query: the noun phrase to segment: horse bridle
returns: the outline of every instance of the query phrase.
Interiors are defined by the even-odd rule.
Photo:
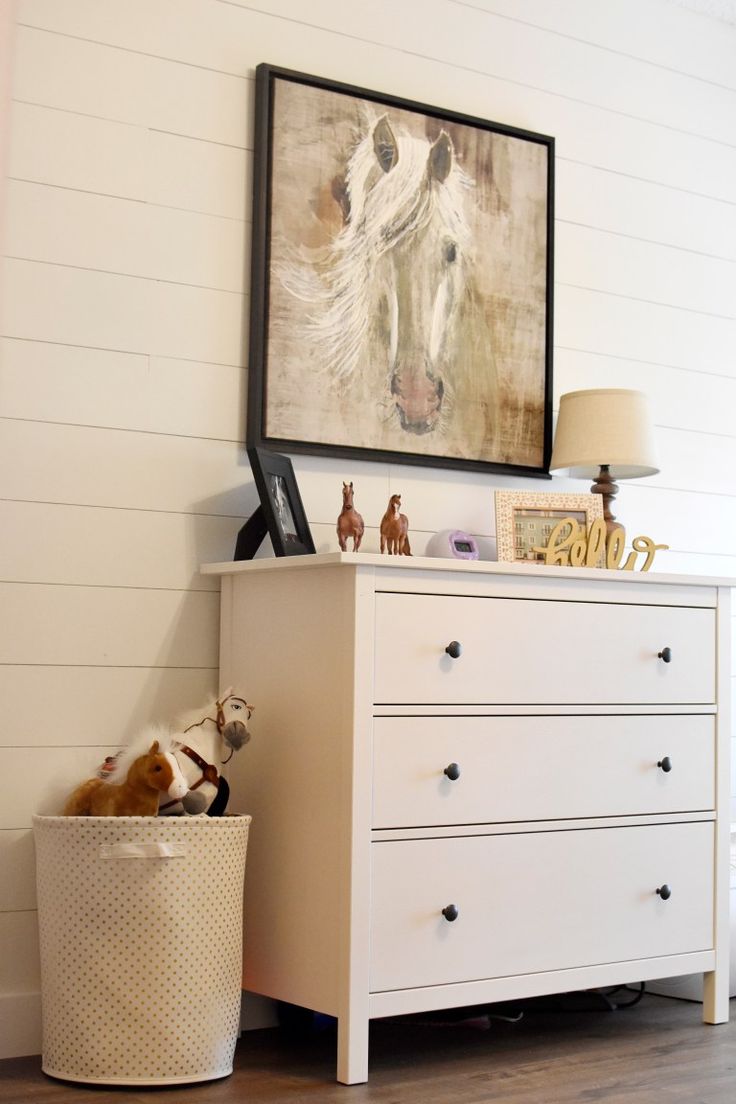
[[[207,716],[189,726],[184,730],[185,734],[193,728],[201,726],[208,721],[214,723],[220,736],[222,736],[225,725],[224,705],[231,700],[236,700],[242,702],[248,714],[248,719],[250,719],[254,707],[232,692],[221,701],[217,699],[215,703],[217,712],[215,718]],[[180,745],[181,750],[196,762],[195,753],[184,745]],[[227,765],[235,750],[231,747],[229,757],[220,765]],[[196,764],[202,769],[200,763]]]
[[[189,758],[199,769],[202,773],[201,778],[190,787],[190,791],[196,790],[206,782],[218,785],[220,776],[216,766],[207,762],[198,752],[186,744],[178,742],[176,748]],[[206,716],[198,722],[194,722],[184,730],[184,734],[193,728],[200,727],[208,721],[214,723],[221,737],[226,723],[224,711],[225,704],[232,699],[242,702],[250,719],[253,709],[245,700],[234,694],[230,694],[221,701],[216,699],[216,718]],[[220,765],[225,765],[230,761],[235,749],[231,747],[229,756]],[[179,802],[173,801],[159,808],[164,809]]]

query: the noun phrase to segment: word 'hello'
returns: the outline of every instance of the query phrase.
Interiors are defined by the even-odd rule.
[[[656,544],[648,536],[637,536],[632,541],[632,549],[625,562],[621,564],[625,546],[625,534],[622,528],[616,527],[607,536],[605,520],[594,520],[586,537],[584,529],[571,517],[559,521],[550,534],[548,546],[536,547],[532,551],[544,554],[546,565],[597,567],[604,559],[606,568],[633,571],[639,554],[647,555],[640,571],[646,572],[650,569],[656,550],[665,550],[670,547],[665,544]]]

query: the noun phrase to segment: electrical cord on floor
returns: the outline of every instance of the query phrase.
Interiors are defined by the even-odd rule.
[[[495,1023],[517,1024],[536,1011],[548,1011],[570,1013],[625,1010],[639,1004],[645,993],[645,982],[640,982],[637,987],[622,985],[606,989],[579,990],[513,1002],[448,1009],[383,1018],[382,1023],[396,1026],[459,1027],[487,1030]],[[318,1024],[315,1014],[287,1005],[281,1005],[279,1010],[282,1027],[295,1027],[294,1013],[309,1016],[312,1032]],[[633,994],[630,999],[622,1000],[618,994]],[[304,1021],[300,1018],[297,1025],[304,1031]]]
[[[640,1002],[645,992],[645,982],[640,982],[636,991],[626,984],[606,989],[595,989],[569,992],[544,998],[538,999],[539,1006],[559,1011],[576,1013],[603,1010],[612,1012],[632,1007]],[[635,994],[630,1000],[613,999],[620,993],[631,993]]]
[[[582,1013],[600,1011],[614,1012],[631,1008],[640,1002],[645,992],[645,983],[641,981],[636,989],[627,985],[617,986],[606,990],[598,989],[575,991],[514,1002],[445,1010],[434,1013],[417,1014],[401,1017],[388,1017],[384,1022],[417,1026],[489,1028],[495,1023],[517,1024],[534,1011],[549,1011],[571,1013]],[[630,999],[622,1000],[617,994],[634,993]]]
[[[612,1002],[612,1010],[626,1009],[632,1007],[640,1002],[643,997],[646,990],[645,982],[640,982],[637,990],[633,990],[631,986],[620,986],[610,991],[605,994],[608,999],[620,992],[625,992],[634,993],[633,997],[623,1003],[619,1000]]]

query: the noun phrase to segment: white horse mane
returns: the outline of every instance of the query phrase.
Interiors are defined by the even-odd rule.
[[[178,715],[173,723],[167,726],[159,724],[150,724],[134,737],[130,744],[126,745],[116,757],[115,764],[109,776],[109,782],[119,783],[125,780],[128,771],[133,762],[149,750],[154,740],[159,740],[160,752],[174,752],[180,738],[189,726],[198,724],[205,718],[210,718],[216,723],[217,704],[220,698],[210,698],[200,706],[186,711]],[[234,696],[232,689],[228,689],[222,696],[223,700]]]
[[[168,753],[174,750],[174,738],[168,729],[159,725],[151,724],[141,731],[130,744],[123,748],[116,757],[114,766],[107,780],[115,784],[120,784],[125,781],[129,770],[135,760],[147,753],[155,740],[159,741],[159,753]]]
[[[367,134],[358,141],[348,164],[345,183],[351,212],[347,223],[336,239],[319,254],[322,279],[316,277],[314,269],[315,255],[303,250],[301,262],[284,266],[281,273],[283,285],[298,298],[318,308],[309,318],[310,329],[324,353],[324,361],[338,378],[352,374],[367,341],[372,320],[371,295],[374,263],[396,246],[431,224],[434,217],[460,247],[460,256],[471,237],[463,209],[464,194],[474,183],[453,158],[446,180],[439,184],[430,180],[427,169],[431,143],[426,138],[415,138],[399,127],[394,130],[399,155],[389,172],[383,172],[378,162],[372,134],[380,119],[372,121]]]

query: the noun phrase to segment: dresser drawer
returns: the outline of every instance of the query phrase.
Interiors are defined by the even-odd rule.
[[[686,824],[374,843],[372,847],[372,927],[370,988],[372,992],[444,984],[706,950],[713,947],[713,823]],[[459,912],[452,923],[441,912],[452,903]],[[667,883],[672,894],[666,901],[655,891]]]
[[[715,613],[713,609],[390,593],[376,594],[375,702],[379,704],[587,704],[659,704],[712,703],[715,699]],[[462,653],[455,659],[445,651],[452,641],[460,642]],[[670,663],[657,656],[669,647]]]
[[[670,715],[666,716],[614,716],[374,718],[373,753],[373,828],[382,828],[594,817],[705,810],[714,808],[715,763],[714,758],[715,721],[713,715]]]

